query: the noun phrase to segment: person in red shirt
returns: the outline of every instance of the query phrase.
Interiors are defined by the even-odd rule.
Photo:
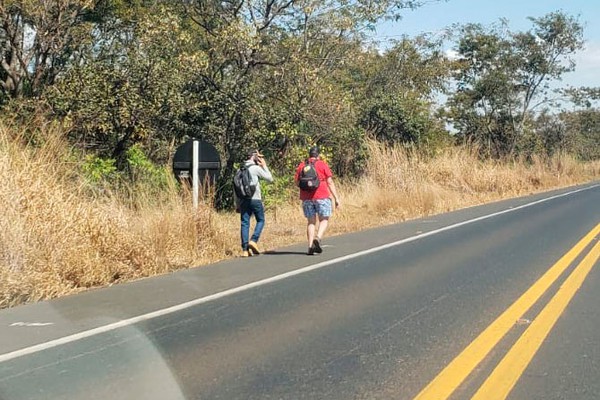
[[[319,186],[315,189],[311,190],[300,189],[300,198],[302,202],[303,212],[307,220],[308,255],[312,255],[316,253],[322,253],[321,241],[327,228],[329,219],[331,217],[333,209],[332,204],[332,197],[336,208],[340,208],[341,204],[333,179],[333,175],[329,166],[326,162],[319,157],[319,148],[316,146],[310,148],[309,153],[309,158],[298,165],[296,169],[295,178],[296,184],[299,184],[302,172],[309,162],[313,164],[320,182]],[[317,217],[319,221],[317,233],[316,231],[316,225]]]

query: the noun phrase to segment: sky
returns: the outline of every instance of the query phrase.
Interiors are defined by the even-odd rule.
[[[564,75],[561,85],[600,87],[600,0],[448,0],[439,2],[433,1],[427,1],[425,5],[415,10],[405,10],[402,19],[396,23],[388,22],[379,24],[372,35],[378,40],[383,42],[395,39],[400,39],[403,35],[414,36],[423,33],[436,33],[455,23],[479,23],[486,26],[499,22],[502,17],[507,20],[509,28],[513,31],[529,31],[533,26],[528,17],[538,18],[555,11],[560,11],[577,18],[584,28],[583,33],[585,48],[576,54],[574,58],[577,65],[575,71]]]

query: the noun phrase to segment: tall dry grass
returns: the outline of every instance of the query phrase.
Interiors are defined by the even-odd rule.
[[[3,183],[0,187],[0,308],[8,306],[55,297],[93,287],[108,285],[187,267],[201,260],[209,260],[221,250],[219,227],[215,224],[214,213],[207,205],[201,205],[195,214],[175,188],[166,194],[164,202],[144,201],[144,193],[138,194],[136,207],[131,207],[119,197],[106,193],[100,196],[94,193],[80,174],[81,164],[62,139],[60,128],[45,129],[42,146],[28,146],[21,137],[0,126],[0,178]]]
[[[239,213],[218,213],[202,202],[196,211],[192,210],[190,197],[173,184],[158,199],[139,185],[127,195],[92,191],[81,173],[81,163],[62,138],[60,126],[42,128],[43,145],[29,146],[18,132],[0,124],[0,213],[0,308],[56,297],[94,287],[99,287],[208,263],[235,256],[239,250]],[[445,150],[433,158],[425,158],[416,151],[400,147],[389,147],[373,142],[369,144],[370,160],[366,167],[366,176],[356,185],[349,182],[337,182],[344,206],[334,214],[328,233],[332,235],[405,220],[541,190],[594,180],[600,176],[600,163],[581,164],[565,154],[548,160],[534,159],[532,163],[481,161],[476,155],[476,149],[454,148]],[[271,249],[305,240],[305,224],[298,201],[267,210],[267,224],[260,242],[264,249]]]
[[[425,156],[414,149],[401,146],[386,146],[376,142],[369,142],[370,160],[367,167],[368,173],[363,183],[364,187],[347,193],[348,201],[355,203],[355,207],[364,209],[365,213],[385,222],[396,222],[411,218],[439,213],[501,199],[519,196],[553,188],[568,186],[597,179],[600,175],[600,162],[581,164],[568,154],[558,154],[551,158],[535,157],[528,162],[523,160],[514,161],[483,160],[478,157],[478,149],[474,147],[452,147],[444,149],[434,156]]]

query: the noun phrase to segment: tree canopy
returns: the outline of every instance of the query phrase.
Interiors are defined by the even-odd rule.
[[[4,117],[26,118],[29,113],[63,121],[73,145],[101,159],[113,160],[118,171],[128,172],[130,150],[138,145],[152,162],[166,164],[173,146],[190,137],[200,137],[216,145],[224,163],[217,198],[222,207],[231,204],[229,179],[247,147],[259,147],[272,160],[275,171],[285,175],[313,144],[319,144],[339,175],[353,177],[361,175],[367,137],[390,144],[407,144],[432,155],[437,147],[456,142],[478,143],[484,156],[501,157],[541,152],[570,151],[588,160],[598,156],[583,147],[598,143],[597,88],[562,88],[563,99],[568,98],[576,111],[559,110],[552,102],[552,86],[575,67],[574,55],[583,48],[582,27],[578,19],[558,11],[531,19],[531,30],[513,33],[506,20],[488,28],[474,23],[461,26],[449,38],[405,37],[383,50],[370,41],[368,33],[377,22],[388,19],[400,21],[406,10],[420,7],[425,1],[391,0],[226,0],[187,0],[179,3],[165,0],[0,0],[0,104]],[[450,42],[457,57],[450,57],[443,51]]]
[[[560,79],[564,73],[572,71],[574,67],[573,55],[583,47],[583,28],[577,20],[557,11],[540,18],[531,18],[534,27],[526,32],[511,32],[505,22],[490,29],[474,24],[467,25],[462,28],[458,42],[455,78],[458,90],[451,96],[451,121],[455,124],[460,136],[466,140],[480,142],[490,155],[501,156],[514,153],[531,126],[530,115],[535,108],[549,104],[550,83]]]

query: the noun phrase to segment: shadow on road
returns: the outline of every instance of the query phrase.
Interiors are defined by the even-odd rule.
[[[286,251],[266,251],[262,254],[267,255],[305,255],[308,253],[304,252]]]

